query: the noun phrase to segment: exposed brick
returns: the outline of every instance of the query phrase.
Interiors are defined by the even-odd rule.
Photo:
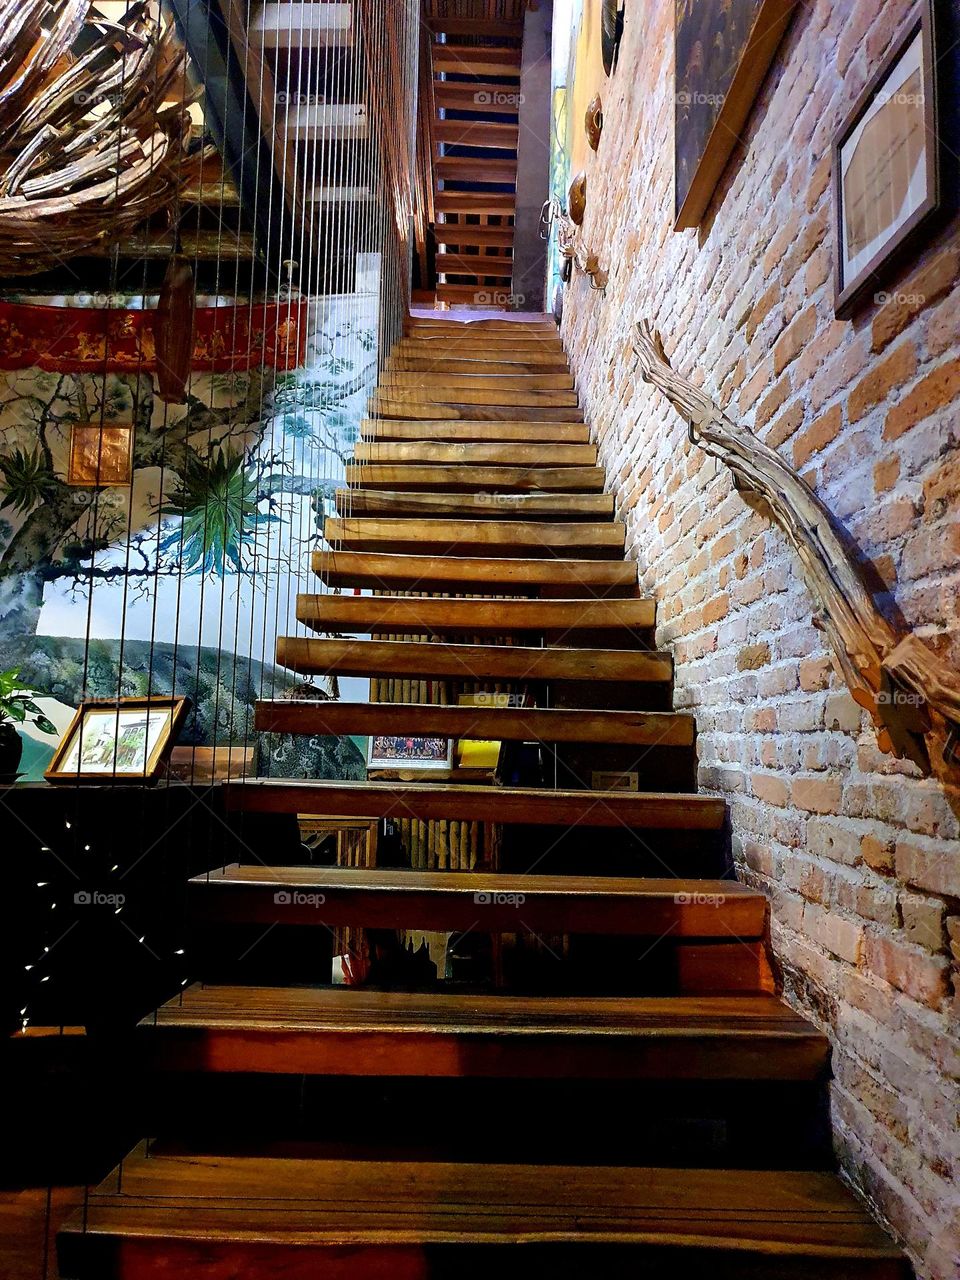
[[[944,946],[946,905],[941,899],[917,894],[902,894],[900,900],[904,932],[907,940],[935,952],[942,950]]]
[[[936,1009],[947,996],[949,964],[944,957],[932,955],[920,948],[886,935],[868,932],[864,944],[864,963],[869,970],[915,1000]]]
[[[872,329],[872,347],[875,352],[881,352],[923,310],[948,292],[960,273],[960,253],[955,246],[950,246],[916,275],[892,292],[874,318]]]
[[[816,331],[817,324],[816,307],[810,306],[796,318],[774,347],[774,371],[777,376],[797,357],[812,339]]]
[[[794,441],[793,450],[794,465],[798,468],[802,468],[812,455],[821,450],[838,436],[842,425],[842,412],[839,405],[835,405],[814,421],[809,428]]]
[[[900,475],[901,461],[899,455],[892,455],[875,464],[873,473],[875,491],[879,494],[887,491],[893,487]]]
[[[884,440],[897,440],[923,420],[949,404],[960,394],[960,359],[953,359],[945,363],[921,380],[916,387],[888,412],[883,431]]]
[[[888,356],[872,366],[866,375],[851,392],[848,401],[848,414],[851,424],[859,421],[873,408],[886,400],[894,389],[903,385],[915,375],[917,368],[917,354],[915,344],[906,340]]]
[[[752,791],[755,796],[766,803],[780,807],[784,807],[788,803],[790,792],[787,783],[782,779],[772,774],[754,774],[751,778]]]
[[[729,598],[726,594],[721,594],[709,602],[703,609],[703,624],[708,625],[716,623],[726,616],[729,609]]]
[[[770,660],[770,649],[767,643],[745,646],[737,655],[737,669],[741,671],[755,670],[768,664]]]
[[[864,939],[864,928],[860,923],[846,919],[816,903],[808,902],[804,908],[803,921],[805,932],[818,943],[833,954],[853,964],[858,963]]]
[[[891,875],[894,871],[894,847],[892,841],[883,841],[873,835],[864,835],[861,840],[860,848],[863,859],[871,868],[886,875]]]
[[[921,889],[956,897],[960,897],[960,860],[956,850],[923,848],[906,842],[897,843],[895,851],[895,868],[898,878],[905,883]]]
[[[791,789],[792,799],[795,805],[801,809],[817,813],[836,813],[840,807],[842,791],[841,784],[835,780],[819,778],[806,778],[798,777],[793,780]]]

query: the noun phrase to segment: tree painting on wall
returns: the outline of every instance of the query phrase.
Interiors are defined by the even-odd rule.
[[[762,82],[798,0],[675,0],[675,231],[698,227],[733,149],[740,138]]]

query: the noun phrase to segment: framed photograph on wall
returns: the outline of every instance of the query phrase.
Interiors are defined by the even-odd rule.
[[[412,771],[416,772],[449,771],[452,764],[452,740],[447,738],[416,736],[376,735],[368,737],[367,748],[367,770]]]
[[[675,0],[675,232],[699,226],[736,144],[739,140],[767,72],[799,0]]]
[[[875,294],[886,278],[901,264],[920,233],[942,209],[941,152],[936,64],[935,12],[933,0],[924,0],[858,99],[834,139],[833,175],[836,222],[836,316],[846,319],[863,300]]]
[[[159,777],[187,713],[189,702],[187,698],[147,697],[143,698],[123,698],[109,702],[91,701],[82,703],[62,739],[44,776],[48,781],[56,783],[82,783],[153,782]]]

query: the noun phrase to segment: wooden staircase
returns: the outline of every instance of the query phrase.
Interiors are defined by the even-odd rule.
[[[515,216],[523,22],[523,5],[507,0],[497,14],[462,17],[440,0],[428,0],[424,10],[430,38],[421,91],[427,98],[429,154],[433,181],[431,235],[433,252],[430,286],[437,301],[503,307],[512,290],[514,220]],[[383,380],[384,392],[403,387],[406,375],[417,371],[401,364]],[[556,385],[548,380],[543,389]]]
[[[193,1280],[425,1280],[429,1277],[632,1274],[659,1276],[906,1278],[906,1261],[834,1174],[823,1110],[830,1051],[825,1037],[779,998],[765,897],[729,875],[725,802],[695,791],[695,722],[670,707],[672,660],[652,647],[655,603],[639,593],[635,566],[622,559],[623,528],[596,482],[597,458],[572,392],[526,388],[542,357],[566,371],[555,329],[545,323],[410,321],[376,397],[397,411],[369,419],[313,566],[323,591],[298,597],[298,618],[320,636],[281,639],[277,662],[309,676],[368,675],[378,701],[262,701],[256,728],[289,735],[410,734],[541,744],[551,764],[549,784],[496,786],[453,776],[436,782],[255,779],[224,788],[251,854],[241,863],[212,869],[187,885],[189,920],[214,957],[224,940],[239,936],[247,953],[281,935],[313,966],[293,983],[236,979],[196,983],[142,1021],[138,1045],[157,1092],[183,1084],[176,1131],[137,1149],[91,1195],[58,1237],[63,1280],[158,1280],[177,1271]],[[403,929],[490,942],[487,978],[396,987],[323,985],[323,942],[347,929],[381,939]],[[438,834],[428,866],[317,865],[283,846],[283,824],[304,813],[355,822],[389,819],[482,835],[466,866]],[[529,706],[460,705],[462,690],[526,693]],[[591,767],[637,774],[638,790],[593,790]],[[384,395],[398,365],[414,375],[401,402]],[[561,420],[537,397],[567,395]],[[292,1079],[296,1095],[270,1092]]]

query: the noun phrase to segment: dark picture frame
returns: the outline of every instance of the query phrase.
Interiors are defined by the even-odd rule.
[[[187,697],[156,696],[83,701],[62,738],[44,775],[47,782],[81,784],[153,783],[160,777],[189,709],[190,701]]]
[[[921,0],[890,50],[837,131],[833,141],[835,315],[845,320],[900,267],[919,237],[944,212],[943,147],[940,130],[941,110],[937,68],[937,8],[935,0]],[[856,255],[849,252],[868,233],[861,229],[880,216],[880,197],[896,186],[913,145],[922,141],[922,195],[901,218],[896,216]],[[871,127],[892,141],[885,171],[862,150],[870,145],[866,130]],[[857,177],[861,177],[860,206],[851,207],[850,190]],[[913,81],[919,75],[921,102],[910,101],[917,95],[905,90]],[[872,212],[865,203],[871,194],[876,197]],[[868,179],[873,181],[872,193],[864,188]],[[860,170],[853,169],[859,159]]]
[[[675,232],[699,227],[732,153],[739,140],[763,82],[800,0],[675,0],[675,178]]]

